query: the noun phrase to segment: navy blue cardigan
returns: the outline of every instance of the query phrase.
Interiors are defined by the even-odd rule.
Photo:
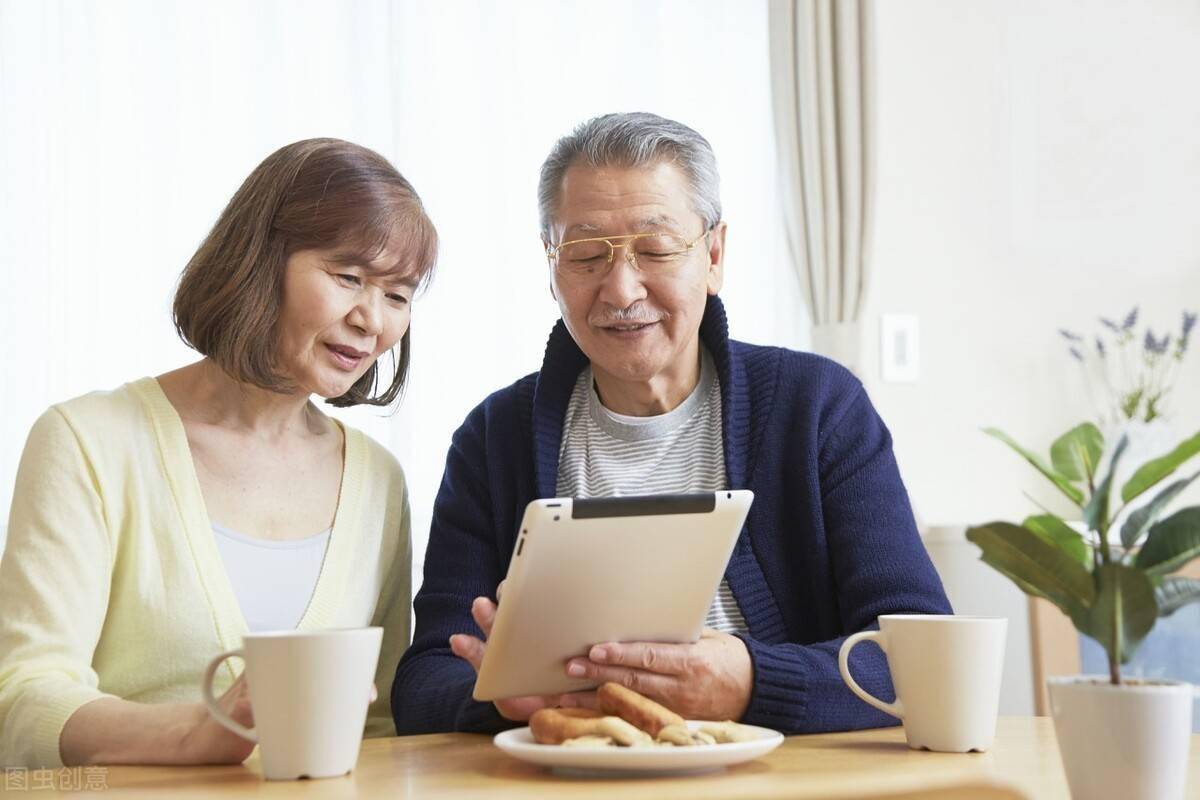
[[[820,356],[730,341],[723,305],[710,297],[699,334],[715,360],[721,386],[724,453],[728,487],[753,489],[755,500],[724,575],[750,631],[743,638],[753,662],[754,686],[743,721],[791,733],[825,732],[896,724],[896,720],[859,701],[843,684],[837,666],[838,648],[846,635],[875,626],[878,615],[890,613],[950,613],[949,603],[917,532],[909,501],[895,462],[889,433],[859,382],[846,369]],[[542,369],[483,400],[454,435],[434,509],[422,586],[415,599],[416,629],[413,642],[399,663],[390,701],[400,735],[449,731],[493,732],[514,726],[489,704],[473,701],[474,670],[449,651],[448,636],[463,631],[481,635],[469,612],[474,596],[491,596],[506,573],[525,506],[533,499],[554,497],[563,422],[572,388],[587,360],[559,320],[549,338]],[[868,643],[855,649],[851,667],[860,686],[883,699],[894,697],[884,655]]]

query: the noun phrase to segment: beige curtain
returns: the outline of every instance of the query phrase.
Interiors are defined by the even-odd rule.
[[[772,96],[787,235],[792,258],[812,320],[813,349],[858,371],[861,352],[860,316],[867,288],[869,244],[872,220],[873,143],[873,61],[872,10],[870,0],[770,0],[769,9]]]

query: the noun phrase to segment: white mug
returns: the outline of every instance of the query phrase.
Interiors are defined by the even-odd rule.
[[[863,631],[847,637],[839,651],[839,667],[843,679],[852,691],[865,702],[902,720],[909,748],[948,752],[987,751],[994,741],[1008,619],[970,616],[897,614],[879,616],[880,631]],[[864,640],[874,640],[885,653],[897,699],[889,704],[865,692],[849,673],[849,656],[853,646]]]
[[[209,712],[218,723],[242,737],[259,744],[264,775],[269,780],[330,777],[347,774],[357,761],[382,639],[381,627],[349,629],[250,633],[244,636],[242,649],[223,653],[209,662],[202,681],[203,696]],[[240,725],[221,710],[213,693],[213,676],[224,659],[237,656],[244,660],[255,727],[251,729]]]

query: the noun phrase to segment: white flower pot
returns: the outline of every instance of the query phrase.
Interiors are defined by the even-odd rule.
[[[1160,680],[1111,685],[1106,676],[1051,677],[1047,680],[1059,749],[1073,800],[1183,800],[1191,734],[1193,687],[1183,682]]]

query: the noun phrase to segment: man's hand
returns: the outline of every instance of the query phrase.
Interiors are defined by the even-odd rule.
[[[623,685],[661,703],[687,719],[739,720],[748,708],[753,682],[753,665],[744,643],[735,636],[705,629],[699,641],[693,644],[633,643],[609,643],[592,646],[587,658],[572,658],[567,665],[567,675],[603,683],[610,681]]]
[[[546,707],[573,706],[596,707],[595,692],[589,691],[560,694],[519,697],[496,701],[494,705],[499,713],[506,718],[515,721],[526,721],[536,711]],[[470,663],[478,674],[486,647],[485,642],[474,636],[466,634],[455,634],[448,640],[453,653]],[[476,597],[472,605],[472,616],[486,638],[490,636],[498,606],[487,597]],[[502,595],[503,581],[497,589],[497,600]]]

